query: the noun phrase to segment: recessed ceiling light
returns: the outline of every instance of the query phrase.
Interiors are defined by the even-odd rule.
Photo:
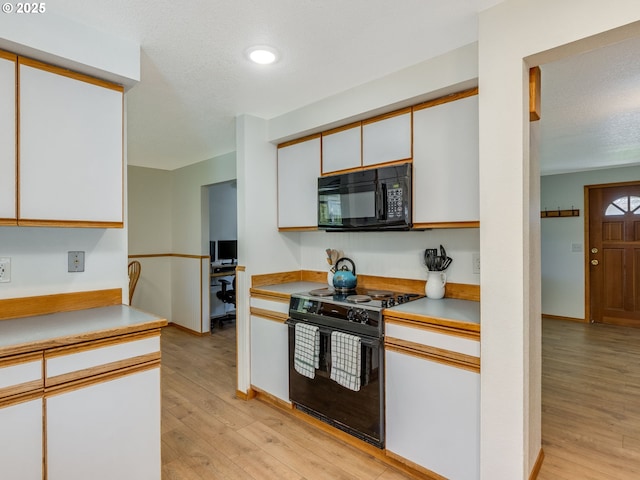
[[[249,48],[246,53],[249,59],[254,62],[262,65],[266,65],[274,63],[278,58],[277,51],[270,47],[261,45]]]

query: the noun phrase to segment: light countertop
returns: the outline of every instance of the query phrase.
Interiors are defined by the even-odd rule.
[[[385,313],[394,314],[407,314],[432,318],[437,318],[476,324],[480,325],[480,302],[448,298],[438,299],[421,298],[413,301],[395,306],[387,309]]]
[[[66,345],[158,328],[167,325],[167,320],[160,317],[125,305],[115,305],[68,312],[55,313],[0,321],[0,357],[14,354],[31,352]]]
[[[295,281],[297,282],[292,282],[256,287],[252,288],[253,291],[262,291],[279,294],[290,295],[294,293],[307,292],[316,289],[325,288],[329,286],[325,283],[312,282],[302,281]]]

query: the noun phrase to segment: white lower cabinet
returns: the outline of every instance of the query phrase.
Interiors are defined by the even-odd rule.
[[[59,393],[46,397],[46,416],[47,480],[106,480],[121,479],[158,480],[161,476],[160,437],[160,367],[154,368],[77,388],[64,389]]]
[[[0,478],[15,480],[43,480],[43,436],[42,421],[43,407],[41,398],[37,398],[0,408]]]
[[[251,385],[289,403],[289,371],[288,348],[288,326],[281,322],[251,315]]]
[[[480,478],[479,468],[480,464],[480,375],[474,372],[422,358],[393,351],[386,351],[386,449],[431,471],[450,479],[461,480],[476,480]]]

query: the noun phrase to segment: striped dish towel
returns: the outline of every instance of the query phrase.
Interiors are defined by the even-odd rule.
[[[295,330],[294,367],[296,371],[302,375],[312,379],[315,377],[315,371],[319,366],[320,334],[319,327],[302,323],[295,323]]]
[[[332,364],[330,378],[339,384],[351,390],[356,391],[360,390],[361,382],[360,378],[361,374],[361,341],[360,337],[334,331],[331,335],[331,358]]]

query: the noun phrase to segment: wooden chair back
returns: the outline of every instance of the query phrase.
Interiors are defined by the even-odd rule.
[[[137,283],[140,275],[141,269],[141,265],[139,261],[133,260],[135,261],[130,262],[128,266],[129,284],[129,305],[131,305],[132,300]]]

